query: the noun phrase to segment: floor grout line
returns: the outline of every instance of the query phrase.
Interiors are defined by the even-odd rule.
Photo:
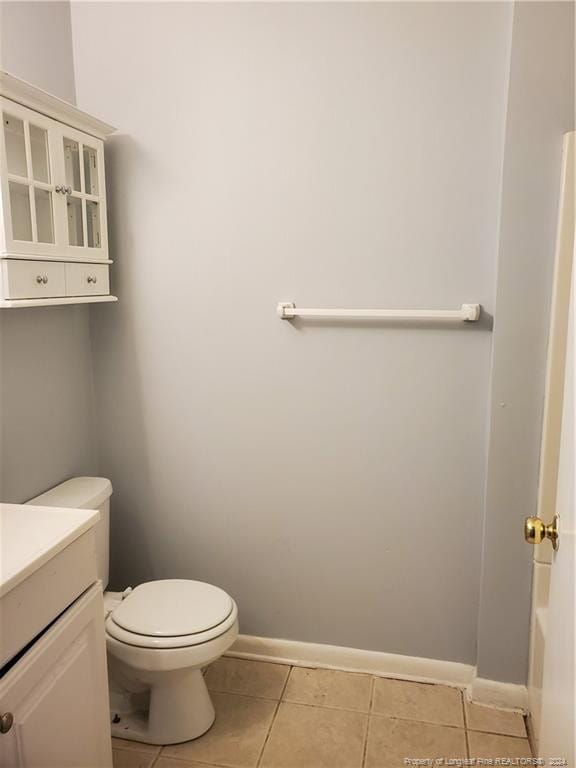
[[[303,706],[313,708],[325,709],[333,711],[339,711],[367,715],[371,714],[370,710],[353,709],[349,708],[332,706],[323,704],[319,704],[297,701],[289,699],[257,696],[250,694],[226,691],[210,691],[210,693],[216,693],[220,695],[233,696],[237,696],[265,701],[274,702],[280,701],[281,703],[299,706]],[[283,697],[287,684],[283,687],[281,696]]]
[[[288,674],[285,681],[276,706],[263,744],[256,764],[256,768],[260,768],[266,746],[267,746],[277,715],[293,669],[291,665],[289,668]]]
[[[217,691],[211,690],[208,694],[215,694],[219,696],[237,696],[245,698],[256,699],[260,701],[264,701],[275,702],[279,700],[278,698],[274,697],[269,697],[255,696],[249,693],[245,693],[225,691]]]
[[[375,696],[376,686],[376,677],[372,676],[372,678],[370,692],[369,708],[368,710],[369,714],[372,714],[373,710],[373,705]]]
[[[489,735],[501,736],[507,738],[512,738],[524,740],[529,740],[528,736],[519,736],[515,734],[505,733],[498,731],[484,730],[486,729],[470,728],[468,726],[467,731],[471,733],[479,733]]]
[[[376,678],[372,676],[370,689],[370,693],[368,713],[366,728],[363,751],[362,760],[362,768],[365,768],[367,756],[368,743],[371,720],[371,716],[372,712],[375,688],[376,682]]]
[[[112,744],[112,749],[118,751],[136,753],[140,755],[144,755],[151,756],[152,753],[151,750],[125,747],[125,746],[114,744]],[[151,745],[144,742],[139,742],[133,741],[130,743],[137,744],[141,743],[144,747],[149,746],[158,746],[158,752],[153,756],[156,758],[158,757],[164,748],[164,746],[158,745]]]
[[[171,761],[179,762],[185,764],[186,768],[192,764],[196,768],[230,768],[232,767],[219,763],[207,763],[200,761],[195,760],[188,757],[182,757],[169,755],[165,758]],[[155,768],[156,763],[149,767],[151,768]]]
[[[275,696],[266,696],[256,695],[248,693],[244,693],[236,691],[223,690],[213,689],[208,689],[210,695],[215,693],[216,694],[220,694],[236,696],[242,696],[255,699],[266,701],[278,701],[279,699]],[[284,686],[281,691],[284,692]]]
[[[409,722],[417,723],[452,729],[461,731],[466,729],[463,725],[456,725],[449,723],[413,718],[388,714],[383,714],[372,712],[371,717]]]
[[[470,758],[470,748],[469,741],[468,726],[466,708],[465,695],[462,691],[461,697],[461,701],[463,720],[464,726],[465,742],[466,754],[467,758]]]
[[[376,683],[377,677],[372,675],[372,680],[370,692],[369,710],[369,715],[372,715],[374,712],[374,704],[376,689]]]
[[[167,756],[166,759],[177,762],[183,763],[185,766],[185,768],[189,768],[190,765],[192,765],[196,768],[231,768],[231,766],[218,763],[207,763],[195,760],[191,760],[190,758],[186,758],[174,756]],[[155,768],[156,762],[155,764],[149,768]]]

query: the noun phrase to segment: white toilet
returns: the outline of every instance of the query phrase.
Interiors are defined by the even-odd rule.
[[[217,587],[202,582],[182,579],[169,579],[145,583],[120,593],[104,592],[104,600],[106,637],[113,736],[153,744],[172,744],[197,738],[210,728],[215,718],[214,709],[201,670],[228,650],[239,633],[236,603],[227,593]],[[109,555],[109,505],[112,488],[110,481],[103,478],[79,477],[65,482],[28,502],[29,504],[100,510],[101,519],[96,528],[99,577],[105,590],[108,583]]]

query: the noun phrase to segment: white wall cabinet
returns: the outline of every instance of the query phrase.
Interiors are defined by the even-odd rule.
[[[0,73],[0,105],[2,120],[0,143],[0,257],[2,261],[0,306],[26,306],[42,304],[74,303],[74,296],[83,302],[116,300],[109,293],[109,267],[104,158],[104,139],[114,129],[70,105],[5,73]],[[48,269],[46,262],[66,262],[66,269],[62,271]],[[8,263],[12,260],[21,260],[19,267]],[[87,269],[90,264],[99,265],[94,270]],[[28,268],[23,263],[26,259],[32,263]],[[81,264],[81,268],[68,268],[74,264]]]
[[[5,720],[4,733],[0,733],[0,768],[111,768],[112,762],[110,737],[105,642],[103,628],[103,607],[101,587],[97,583],[72,605],[0,680],[1,713],[10,715],[10,721]]]

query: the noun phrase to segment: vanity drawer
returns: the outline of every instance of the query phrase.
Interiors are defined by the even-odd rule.
[[[65,267],[63,263],[44,261],[22,260],[4,259],[2,263],[2,298],[7,299],[52,298],[66,296]]]
[[[66,263],[65,267],[66,273],[66,296],[107,295],[109,292],[109,270],[108,265],[88,263]]]
[[[75,540],[0,599],[0,668],[12,658],[36,636],[41,632],[79,596],[98,580],[96,534],[94,529],[90,529]]]

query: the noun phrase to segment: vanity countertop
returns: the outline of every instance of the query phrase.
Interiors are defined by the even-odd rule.
[[[100,518],[98,510],[75,509],[55,507],[14,504],[0,504],[0,597],[6,594],[37,570],[48,561],[96,524]]]

